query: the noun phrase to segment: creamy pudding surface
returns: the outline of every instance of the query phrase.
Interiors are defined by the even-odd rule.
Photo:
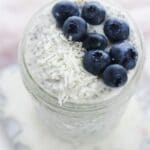
[[[135,47],[138,53],[138,59],[136,67],[132,70],[128,72],[128,81],[124,86],[117,88],[107,87],[109,86],[105,85],[101,78],[99,78],[86,71],[83,66],[83,58],[85,49],[82,47],[82,42],[73,42],[68,40],[63,34],[62,30],[57,28],[55,19],[52,14],[52,9],[54,5],[57,1],[54,0],[52,3],[48,4],[37,13],[32,19],[26,31],[26,34],[24,38],[24,43],[25,41],[23,52],[24,62],[26,65],[28,71],[32,78],[36,83],[40,87],[50,95],[50,97],[57,99],[59,104],[61,105],[66,102],[81,104],[92,103],[98,103],[120,94],[121,91],[125,89],[133,78],[138,68],[142,51],[141,40],[138,33],[136,28],[127,13],[118,6],[106,0],[101,0],[97,1],[102,4],[107,12],[106,19],[112,17],[119,18],[125,20],[129,24],[130,28],[130,33],[128,41]],[[104,35],[103,29],[104,23],[94,26],[88,24],[88,32],[96,32]],[[86,2],[91,0],[76,0],[75,3],[81,6]],[[105,51],[109,51],[111,44],[109,44]]]

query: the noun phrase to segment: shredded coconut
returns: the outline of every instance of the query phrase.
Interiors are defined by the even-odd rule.
[[[106,86],[101,79],[99,79],[95,76],[87,72],[84,68],[82,62],[85,50],[82,47],[82,43],[78,42],[73,42],[66,39],[63,34],[61,30],[56,27],[56,23],[51,13],[52,6],[47,6],[36,15],[32,20],[31,26],[27,33],[25,38],[26,42],[24,56],[25,54],[25,62],[27,66],[29,71],[39,86],[40,86],[52,96],[58,99],[59,104],[61,105],[66,102],[81,103],[90,103],[97,102],[110,97],[118,94],[124,88],[111,88]],[[114,7],[114,5],[105,5],[104,1],[102,1],[108,12],[106,17],[119,17],[126,20],[130,25],[131,31],[129,41],[134,44],[138,51],[141,51],[140,41],[137,34],[133,24],[125,13],[124,13],[119,9]],[[89,31],[91,32],[95,31],[99,33],[103,33],[103,24],[99,26],[89,26]],[[129,72],[129,82],[132,77],[136,69]],[[83,0],[80,0],[80,4],[84,2]]]

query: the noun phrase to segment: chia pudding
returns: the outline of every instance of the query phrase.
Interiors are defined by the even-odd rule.
[[[25,32],[25,34],[20,46],[20,60],[23,79],[26,87],[36,101],[36,105],[38,109],[39,115],[52,131],[60,137],[67,139],[80,141],[85,140],[87,143],[87,138],[96,135],[99,137],[107,133],[111,133],[111,131],[116,125],[125,109],[132,94],[136,86],[143,68],[144,56],[143,47],[141,37],[134,23],[125,10],[110,0],[97,0],[96,2],[100,3],[106,11],[105,19],[100,21],[102,22],[97,25],[92,25],[91,23],[87,23],[87,32],[107,36],[107,47],[99,54],[103,56],[110,54],[116,56],[113,50],[115,48],[120,50],[120,46],[126,48],[126,45],[132,45],[136,51],[137,56],[136,61],[136,65],[124,66],[119,70],[124,71],[123,79],[121,75],[115,82],[111,81],[115,71],[110,71],[115,67],[114,66],[108,69],[109,66],[102,71],[105,73],[95,75],[97,70],[93,70],[90,68],[88,63],[83,64],[83,60],[86,56],[86,52],[88,57],[87,61],[93,63],[90,58],[91,54],[83,45],[83,41],[78,40],[74,41],[72,37],[65,35],[64,29],[59,27],[53,13],[53,9],[56,4],[63,1],[56,1],[52,0],[51,3],[42,8],[31,20]],[[118,42],[114,43],[117,44],[113,47],[114,44],[104,29],[107,21],[112,18],[120,19],[128,24],[129,28],[129,34],[123,42],[123,45]],[[86,3],[94,1],[90,0],[75,0],[71,2],[77,5],[81,14],[81,10]],[[121,86],[116,85],[116,81],[119,81]],[[124,38],[126,33],[120,35]],[[119,69],[121,65],[118,59]],[[56,17],[60,15],[56,13]],[[120,55],[121,58],[125,56]],[[115,59],[111,59],[113,62]]]
[[[114,96],[119,94],[128,84],[133,77],[138,67],[133,70],[129,71],[128,79],[128,83],[123,87],[115,88],[109,87],[103,83],[103,81],[96,76],[94,76],[86,71],[83,67],[82,61],[84,54],[85,49],[82,46],[82,42],[76,42],[68,41],[64,36],[62,31],[56,27],[56,22],[51,12],[54,4],[52,2],[52,5],[48,5],[41,10],[32,20],[26,34],[26,44],[24,48],[24,60],[28,70],[31,75],[41,88],[48,92],[51,96],[56,98],[60,104],[67,102],[78,103],[93,103],[106,100]],[[136,29],[133,23],[128,15],[118,7],[110,4],[102,0],[100,1],[107,11],[107,15],[106,18],[113,17],[117,17],[122,19],[126,21],[130,26],[130,33],[128,41],[133,44],[138,52],[140,58],[140,53],[142,52],[142,48],[140,44],[140,40]],[[96,32],[104,35],[103,29],[104,23],[95,26],[93,25],[88,25],[89,32]],[[84,5],[85,1],[86,0],[79,0],[75,1],[78,5]],[[105,50],[109,51],[111,45],[109,42],[109,46]]]

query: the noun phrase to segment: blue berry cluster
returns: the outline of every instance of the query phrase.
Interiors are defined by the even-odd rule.
[[[56,20],[58,26],[62,29],[65,36],[73,41],[78,41],[83,43],[83,47],[86,49],[84,58],[83,59],[83,65],[86,70],[92,74],[102,78],[105,84],[112,87],[119,87],[123,85],[127,82],[128,78],[127,74],[129,70],[134,68],[136,65],[138,54],[136,50],[127,40],[130,33],[130,29],[128,24],[124,20],[117,18],[110,18],[106,19],[106,11],[100,3],[96,2],[86,2],[82,8],[72,2],[66,1],[62,1],[57,3],[56,3],[52,10],[53,15]],[[99,25],[101,24],[104,23],[104,28],[103,28],[105,35],[100,34],[96,33],[88,33],[88,24],[93,25]],[[111,47],[109,53],[105,50],[111,43]]]

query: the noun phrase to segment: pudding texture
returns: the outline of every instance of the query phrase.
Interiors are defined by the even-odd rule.
[[[52,0],[52,2],[44,7],[32,18],[30,23],[27,28],[26,33],[24,39],[25,42],[23,52],[24,63],[25,63],[28,71],[35,82],[41,88],[51,96],[49,97],[55,98],[61,106],[65,102],[80,104],[87,104],[98,103],[102,101],[105,101],[115,96],[120,94],[121,91],[125,89],[133,78],[137,71],[140,63],[140,59],[142,51],[141,40],[138,32],[132,20],[126,12],[121,7],[114,4],[107,0],[97,0],[105,9],[107,11],[105,20],[112,18],[117,18],[125,20],[129,24],[130,28],[130,34],[127,40],[130,43],[135,47],[138,53],[138,59],[136,67],[132,70],[128,72],[128,81],[124,86],[117,88],[108,87],[102,80],[102,79],[95,76],[86,71],[83,66],[83,58],[85,50],[82,46],[82,42],[74,42],[65,38],[62,31],[57,27],[55,19],[52,14],[52,7],[59,1]],[[99,25],[88,25],[88,32],[94,32],[99,33],[105,35],[103,30],[105,21]],[[92,1],[90,0],[75,0],[76,5],[83,6],[85,2]],[[109,46],[104,50],[109,52],[112,45],[110,42]]]

